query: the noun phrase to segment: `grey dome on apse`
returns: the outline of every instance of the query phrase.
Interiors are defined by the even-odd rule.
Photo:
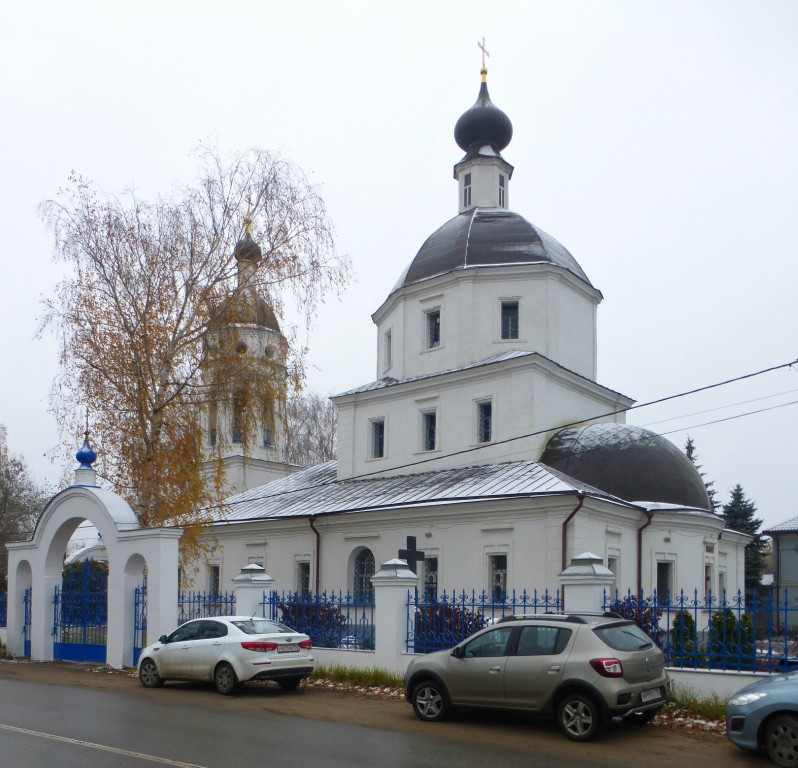
[[[668,440],[646,429],[625,424],[605,423],[564,429],[551,436],[540,462],[585,483],[631,502],[659,502],[700,509],[711,510],[711,504],[703,482],[697,470],[684,453]]]
[[[474,105],[461,115],[455,126],[454,133],[455,140],[460,148],[468,153],[478,150],[481,146],[490,145],[496,152],[500,152],[509,145],[513,134],[512,123],[506,114],[492,103],[488,91],[486,79],[487,71],[483,67],[482,74],[483,78],[477,100]]]
[[[426,240],[411,263],[401,276],[392,291],[434,276],[459,269],[508,265],[522,265],[549,263],[569,271],[592,287],[587,276],[570,252],[555,239],[517,213],[503,209],[475,208],[458,215],[444,224]]]

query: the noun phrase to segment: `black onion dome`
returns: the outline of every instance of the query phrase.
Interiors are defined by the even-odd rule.
[[[264,300],[259,298],[256,303],[255,314],[255,323],[260,326],[267,328],[278,333],[282,333],[275,314],[271,306]]]
[[[688,457],[668,440],[646,429],[624,424],[607,423],[562,429],[553,435],[540,459],[541,463],[613,495],[631,502],[658,502],[708,510],[712,508],[703,480]]]
[[[248,231],[237,243],[234,250],[234,256],[238,262],[243,260],[256,262],[260,261],[262,254],[261,248]]]
[[[515,212],[490,208],[475,208],[460,214],[447,222],[428,238],[394,287],[392,292],[418,281],[458,269],[507,265],[550,263],[568,270],[591,286],[589,279],[570,252],[556,240]]]
[[[483,79],[477,100],[473,106],[460,116],[454,130],[454,138],[459,147],[467,152],[485,145],[490,145],[495,151],[500,152],[510,143],[513,133],[512,125],[508,116],[500,109],[493,104],[488,93],[487,82]]]

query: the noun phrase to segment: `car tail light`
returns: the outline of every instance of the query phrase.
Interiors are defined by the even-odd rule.
[[[597,673],[605,677],[615,678],[624,676],[621,662],[618,659],[612,658],[591,659],[590,664]]]
[[[309,639],[305,640],[301,640],[299,644],[300,648],[304,649],[309,650],[312,648],[312,641]]]
[[[259,641],[245,641],[240,644],[244,649],[257,652],[269,652],[277,649],[277,643],[273,642]]]

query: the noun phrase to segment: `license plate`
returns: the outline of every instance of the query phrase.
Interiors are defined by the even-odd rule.
[[[660,688],[656,688],[643,691],[640,696],[641,702],[645,703],[653,701],[661,698],[661,692]]]
[[[299,648],[299,644],[286,644],[282,645],[279,645],[277,649],[279,653],[287,653],[298,652]]]

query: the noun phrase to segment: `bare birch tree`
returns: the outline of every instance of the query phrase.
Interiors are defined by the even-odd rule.
[[[221,481],[208,484],[203,478],[202,412],[213,398],[226,398],[234,388],[247,404],[246,415],[253,420],[275,395],[275,360],[263,357],[243,360],[231,350],[237,345],[214,343],[213,329],[227,324],[234,334],[238,310],[248,297],[236,280],[235,245],[249,230],[264,254],[255,273],[255,287],[279,318],[285,297],[293,292],[308,324],[329,291],[339,291],[348,279],[348,260],[336,255],[332,227],[322,198],[297,167],[272,153],[255,149],[228,158],[204,146],[198,152],[198,181],[150,203],[131,191],[105,196],[76,173],[57,199],[42,204],[42,216],[54,228],[56,257],[72,269],[46,307],[44,325],[57,329],[61,344],[61,374],[54,387],[52,403],[65,435],[77,435],[83,405],[90,409],[92,437],[100,455],[99,473],[130,502],[143,526],[174,524],[185,526],[184,557],[196,544],[205,506],[219,501]],[[301,381],[303,350],[282,350],[280,361]],[[217,371],[212,388],[203,373],[210,364]]]

